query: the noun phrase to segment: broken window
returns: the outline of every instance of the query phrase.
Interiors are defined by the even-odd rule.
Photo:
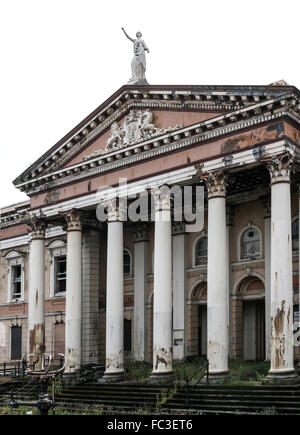
[[[55,258],[55,294],[61,293],[66,291],[66,256],[60,256]]]
[[[22,274],[21,265],[16,265],[12,266],[12,299],[17,299],[21,298],[22,292],[21,283],[22,285]]]

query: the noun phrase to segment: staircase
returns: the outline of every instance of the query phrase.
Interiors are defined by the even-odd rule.
[[[64,386],[60,394],[56,394],[57,407],[67,410],[78,410],[87,405],[91,408],[102,408],[106,412],[123,410],[124,414],[128,410],[144,409],[148,412],[162,413],[209,414],[281,414],[300,415],[300,385],[283,386],[279,385],[260,385],[254,386],[200,385],[192,388],[189,395],[190,399],[187,405],[186,400],[186,393],[184,384],[176,389],[170,385],[131,383],[125,382],[121,383],[96,383],[68,386]],[[26,385],[26,383],[16,382],[0,392],[0,405],[8,404],[10,397],[9,389],[13,386],[16,391],[23,387],[15,397],[24,400],[37,400],[37,385]],[[161,403],[157,409],[157,402]]]
[[[200,411],[204,413],[223,414],[237,414],[241,413],[246,414],[259,414],[264,413],[291,414],[300,415],[300,385],[286,386],[273,385],[253,386],[231,386],[213,385],[207,386],[201,385],[195,387],[191,390],[189,404],[186,404],[186,394],[184,388],[180,388],[172,399],[167,402],[166,408],[170,410],[191,410]]]
[[[160,399],[162,389],[171,397],[159,407],[159,411],[173,413],[185,411],[189,413],[218,414],[258,414],[262,413],[293,414],[300,415],[300,386],[228,386],[214,385],[206,386],[202,385],[194,387],[191,391],[189,404],[186,403],[186,394],[184,386],[178,387],[173,397],[169,386],[161,385],[122,383],[116,384],[89,384],[64,388],[60,395],[56,396],[57,406],[73,409],[83,404],[108,410],[145,408],[155,410],[158,395]]]

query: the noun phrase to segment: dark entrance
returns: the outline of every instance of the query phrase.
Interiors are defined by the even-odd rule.
[[[132,348],[132,321],[130,320],[124,319],[124,351],[127,352],[131,352]]]
[[[244,360],[253,360],[260,361],[264,360],[265,356],[265,304],[264,300],[244,300],[243,305],[244,331]]]
[[[207,353],[207,305],[198,304],[198,355],[202,357],[206,357]]]
[[[18,326],[12,326],[11,329],[11,360],[19,360],[23,357],[21,355],[22,353],[22,327]]]

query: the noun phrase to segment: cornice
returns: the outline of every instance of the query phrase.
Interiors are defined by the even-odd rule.
[[[185,86],[178,85],[172,86],[143,86],[139,87],[126,85],[121,88],[86,118],[16,179],[13,184],[18,185],[23,181],[36,178],[36,176],[60,167],[68,161],[88,144],[109,127],[112,123],[129,110],[133,108],[155,108],[163,110],[178,110],[225,111],[230,112],[239,108],[277,96],[287,92],[293,92],[299,96],[299,92],[295,87],[289,86]]]
[[[300,105],[296,100],[294,95],[290,94],[260,103],[223,115],[198,123],[188,127],[182,128],[170,133],[164,134],[136,144],[86,160],[75,165],[58,170],[48,175],[43,175],[31,181],[25,182],[16,186],[22,190],[25,190],[28,195],[34,194],[89,177],[97,176],[97,175],[133,164],[140,161],[156,157],[159,155],[176,151],[196,144],[234,134],[241,130],[249,129],[262,124],[271,122],[284,117],[288,118],[300,125],[300,118],[296,111],[300,109]]]

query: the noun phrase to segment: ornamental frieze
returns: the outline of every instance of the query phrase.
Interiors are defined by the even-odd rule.
[[[145,140],[174,131],[182,127],[179,125],[173,126],[166,128],[158,128],[153,122],[153,113],[148,109],[143,112],[141,110],[137,111],[131,110],[128,116],[125,117],[124,122],[120,125],[115,121],[111,126],[111,131],[104,150],[103,149],[97,150],[90,154],[86,154],[83,158],[83,161],[93,158],[111,151],[114,151]]]

